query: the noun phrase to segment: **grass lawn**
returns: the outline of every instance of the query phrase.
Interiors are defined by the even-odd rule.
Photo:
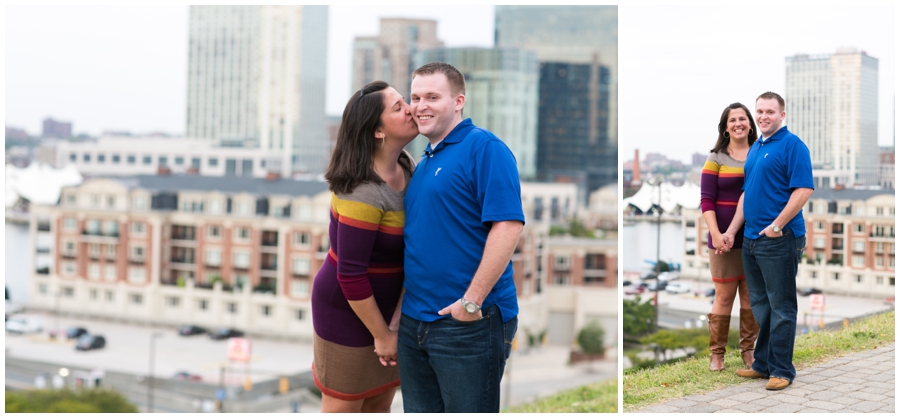
[[[618,402],[618,380],[605,381],[558,393],[553,396],[541,399],[533,403],[513,408],[505,412],[530,413],[565,413],[569,412],[616,413]]]
[[[676,363],[664,365],[660,367],[629,372],[624,375],[623,384],[623,400],[624,412],[629,412],[667,400],[716,390],[743,383],[748,380],[735,375],[735,370],[744,367],[738,352],[730,350],[725,357],[726,369],[719,373],[708,371],[708,356],[697,357]],[[874,349],[895,341],[895,312],[891,312],[872,316],[851,324],[848,328],[837,331],[824,331],[798,336],[795,341],[794,364],[799,374],[805,368],[839,357],[862,351]]]

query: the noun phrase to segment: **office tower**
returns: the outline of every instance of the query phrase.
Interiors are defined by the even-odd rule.
[[[474,124],[491,131],[508,146],[515,156],[520,178],[529,179],[535,177],[537,165],[538,67],[534,52],[511,48],[443,48],[424,51],[417,56],[417,64],[422,65],[435,61],[445,62],[454,66],[464,75],[466,84],[466,102],[463,112],[463,118],[471,118]],[[411,146],[414,156],[421,155],[428,141],[421,136]]]
[[[402,95],[408,99],[412,72],[416,69],[415,56],[420,51],[441,47],[443,43],[436,38],[437,21],[431,20],[392,18],[381,18],[379,35],[372,37],[357,37],[354,42],[353,51],[352,73],[350,91],[357,91],[369,82],[380,80],[388,82]]]
[[[190,10],[190,30],[187,121],[186,136],[217,141],[224,145],[251,147],[279,151],[282,155],[281,169],[284,176],[294,171],[315,174],[323,173],[328,157],[325,121],[325,83],[328,10],[326,6],[192,6]]]
[[[545,180],[569,179],[583,184],[592,191],[606,184],[617,182],[617,6],[523,6],[515,5],[495,7],[495,43],[497,47],[513,47],[534,50],[541,64],[538,137],[538,178]],[[560,106],[570,109],[568,113],[559,112]],[[576,96],[582,106],[574,105]]]
[[[816,188],[828,188],[837,185],[874,185],[878,183],[877,115],[878,59],[851,48],[843,48],[832,54],[813,55],[801,54],[786,58],[786,115],[785,124],[807,144],[810,151]]]
[[[47,118],[43,120],[42,127],[42,137],[49,138],[72,138],[72,123],[55,120],[51,118]]]

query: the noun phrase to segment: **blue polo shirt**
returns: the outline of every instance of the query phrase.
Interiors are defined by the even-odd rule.
[[[769,138],[757,140],[750,148],[744,168],[745,175],[743,209],[745,221],[744,235],[746,239],[760,239],[759,233],[772,223],[786,206],[794,188],[814,188],[810,155],[808,148],[799,137],[788,131],[788,127],[784,126]],[[790,228],[796,238],[806,234],[802,208],[783,228]]]
[[[519,178],[515,158],[506,145],[492,133],[476,126],[467,118],[460,123],[433,149],[428,145],[409,183],[405,197],[404,253],[405,293],[402,306],[402,313],[422,322],[433,322],[442,318],[437,312],[464,296],[482,259],[487,236],[494,221],[524,221]],[[511,261],[482,304],[483,309],[497,304],[505,322],[519,314]]]

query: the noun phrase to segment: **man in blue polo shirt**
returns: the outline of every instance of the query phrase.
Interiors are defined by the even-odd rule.
[[[802,140],[782,126],[785,115],[785,100],[777,93],[767,92],[759,96],[756,102],[756,119],[762,137],[751,146],[744,168],[745,182],[735,218],[727,232],[726,242],[731,243],[742,222],[746,220],[742,258],[754,316],[760,328],[751,369],[737,369],[737,374],[743,377],[764,379],[769,378],[766,388],[771,391],[785,389],[797,375],[792,363],[797,314],[796,279],[797,267],[806,244],[805,227],[802,211],[814,188],[809,150]]]
[[[501,379],[516,329],[518,310],[511,258],[524,224],[519,179],[514,156],[505,144],[490,132],[461,117],[465,101],[465,82],[461,73],[451,65],[435,62],[421,67],[413,73],[410,108],[421,133],[430,140],[405,194],[405,280],[398,343],[398,359],[405,412],[499,412]]]

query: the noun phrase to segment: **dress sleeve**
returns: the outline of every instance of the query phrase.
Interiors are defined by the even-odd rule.
[[[336,228],[337,244],[334,249],[337,262],[337,279],[344,295],[349,300],[361,300],[373,295],[372,287],[369,281],[368,273],[369,263],[378,231],[384,212],[380,204],[373,202],[372,184],[365,184],[357,187],[355,191],[348,195],[335,195],[332,200],[332,210],[337,224]]]
[[[707,160],[702,169],[700,185],[701,185],[701,212],[715,211],[716,206],[715,204],[718,193],[718,179],[720,166],[715,157],[716,153],[710,153]]]

